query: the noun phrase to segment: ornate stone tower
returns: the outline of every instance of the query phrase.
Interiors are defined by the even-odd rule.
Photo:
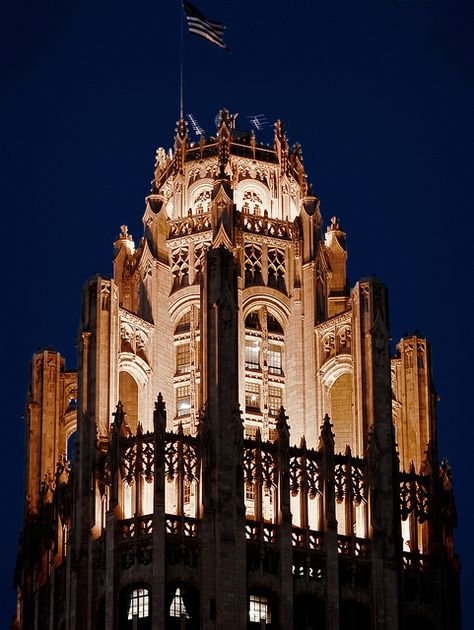
[[[184,120],[177,123],[174,151],[158,150],[152,191],[146,200],[143,237],[137,249],[125,225],[115,243],[114,280],[96,276],[84,286],[77,372],[66,372],[60,355],[48,349],[33,356],[27,415],[25,515],[17,566],[18,609],[12,628],[43,630],[110,630],[130,628],[278,629],[459,629],[459,565],[453,547],[454,507],[449,466],[438,462],[434,392],[428,342],[414,335],[400,340],[395,357],[390,355],[387,294],[377,278],[362,279],[350,290],[346,276],[346,236],[335,216],[324,233],[318,200],[307,184],[300,146],[290,149],[281,123],[276,123],[273,146],[257,144],[254,134],[236,130],[236,117],[222,110],[217,135],[191,144]]]

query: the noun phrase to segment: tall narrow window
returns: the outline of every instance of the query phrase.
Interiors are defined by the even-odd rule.
[[[176,391],[176,416],[181,417],[189,415],[191,407],[190,392],[190,386],[184,386],[182,387],[178,387]]]
[[[268,367],[269,373],[274,374],[282,374],[282,359],[281,346],[274,344],[269,344],[268,355],[267,362],[268,360]]]
[[[183,493],[183,499],[185,504],[189,504],[191,499],[191,484],[188,480],[184,482]]]
[[[260,409],[260,384],[256,383],[247,382],[245,388],[246,408],[249,409],[259,411]]]
[[[176,355],[177,361],[176,370],[177,374],[183,374],[191,372],[190,343],[180,343],[176,348]]]
[[[128,603],[127,619],[132,621],[134,617],[139,619],[149,617],[149,591],[145,588],[137,588],[130,592]]]
[[[262,621],[266,624],[271,624],[271,615],[269,603],[267,597],[255,595],[250,595],[249,602],[249,621],[252,623],[261,623]]]
[[[282,405],[282,390],[280,387],[270,386],[269,385],[268,392],[269,410],[269,414],[273,416],[278,416],[280,409]]]
[[[255,370],[260,369],[260,339],[246,339],[245,346],[245,365],[246,369]]]

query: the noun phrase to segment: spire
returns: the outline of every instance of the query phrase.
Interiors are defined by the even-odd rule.
[[[178,172],[182,172],[184,164],[186,152],[188,147],[188,135],[187,124],[186,119],[182,118],[176,123],[177,127],[175,131],[175,167]]]
[[[166,406],[161,392],[159,392],[155,406],[153,417],[153,421],[155,434],[161,434],[165,431],[166,425]]]
[[[219,155],[220,177],[225,176],[225,170],[230,154],[230,149],[232,134],[232,130],[235,129],[235,121],[238,115],[239,114],[231,114],[226,108],[219,111],[218,120],[218,131],[217,133],[219,145]]]
[[[320,438],[323,444],[328,445],[332,445],[332,449],[334,449],[334,435],[332,431],[332,424],[327,413],[324,418],[323,423],[321,427],[321,431]]]
[[[286,173],[288,166],[288,144],[286,134],[284,130],[283,124],[281,120],[277,120],[274,126],[275,130],[274,141],[274,147],[277,154],[280,165],[280,174]]]
[[[120,431],[120,430],[124,423],[125,419],[125,412],[124,412],[122,403],[119,401],[116,407],[116,411],[112,414],[114,417],[114,426],[116,431]]]
[[[297,142],[293,147],[293,149],[290,155],[290,163],[296,171],[298,182],[305,197],[308,193],[308,189],[307,176],[304,169],[303,163],[303,159],[301,145]]]

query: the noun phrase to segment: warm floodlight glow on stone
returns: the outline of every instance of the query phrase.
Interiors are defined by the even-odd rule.
[[[337,216],[324,228],[318,200],[307,181],[300,146],[289,147],[281,122],[276,122],[273,145],[259,145],[253,133],[236,129],[236,116],[222,110],[217,136],[191,143],[184,120],[179,121],[173,151],[158,150],[153,182],[143,217],[144,235],[137,247],[124,224],[116,241],[113,280],[95,275],[83,289],[77,371],[66,371],[62,357],[50,348],[33,356],[27,414],[25,521],[16,576],[19,600],[14,629],[223,628],[231,629],[382,628],[459,628],[458,562],[453,541],[455,514],[449,465],[439,460],[429,342],[416,334],[404,337],[391,357],[386,288],[376,277],[361,280],[351,288],[346,277],[346,235]]]

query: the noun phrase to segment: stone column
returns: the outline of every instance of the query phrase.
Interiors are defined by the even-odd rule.
[[[290,504],[289,459],[289,430],[284,409],[281,407],[280,414],[277,421],[278,438],[277,442],[278,454],[278,513],[279,537],[278,541],[280,558],[280,599],[279,603],[280,621],[280,627],[289,630],[293,630],[293,576],[292,571],[293,559],[292,536],[292,518]]]
[[[153,527],[153,570],[152,611],[153,627],[164,627],[165,621],[165,540],[166,529],[165,518],[165,477],[164,473],[165,465],[165,442],[166,420],[166,410],[162,395],[159,393],[153,416],[154,430],[154,504]]]
[[[325,534],[326,566],[326,610],[327,630],[339,630],[339,617],[340,613],[339,600],[339,582],[337,536],[337,524],[335,508],[334,455],[334,439],[329,418],[326,414],[321,430],[320,441],[320,448],[322,452],[322,458],[321,463],[323,483],[323,522]]]
[[[373,626],[381,630],[398,627],[398,565],[400,517],[398,511],[398,487],[394,487],[396,476],[394,434],[392,421],[390,356],[387,299],[385,287],[375,277],[358,283],[352,293],[354,315],[353,328],[356,361],[354,366],[355,400],[358,428],[358,447],[363,445],[368,459],[369,493],[369,536],[371,540],[372,576],[372,604]]]
[[[201,601],[202,628],[230,628],[243,630],[246,626],[246,598],[245,529],[241,461],[243,430],[238,410],[238,323],[236,270],[232,253],[221,247],[207,252],[201,302],[203,319],[203,368],[202,373],[205,413],[201,420],[202,460],[202,548],[201,567],[202,585]]]

